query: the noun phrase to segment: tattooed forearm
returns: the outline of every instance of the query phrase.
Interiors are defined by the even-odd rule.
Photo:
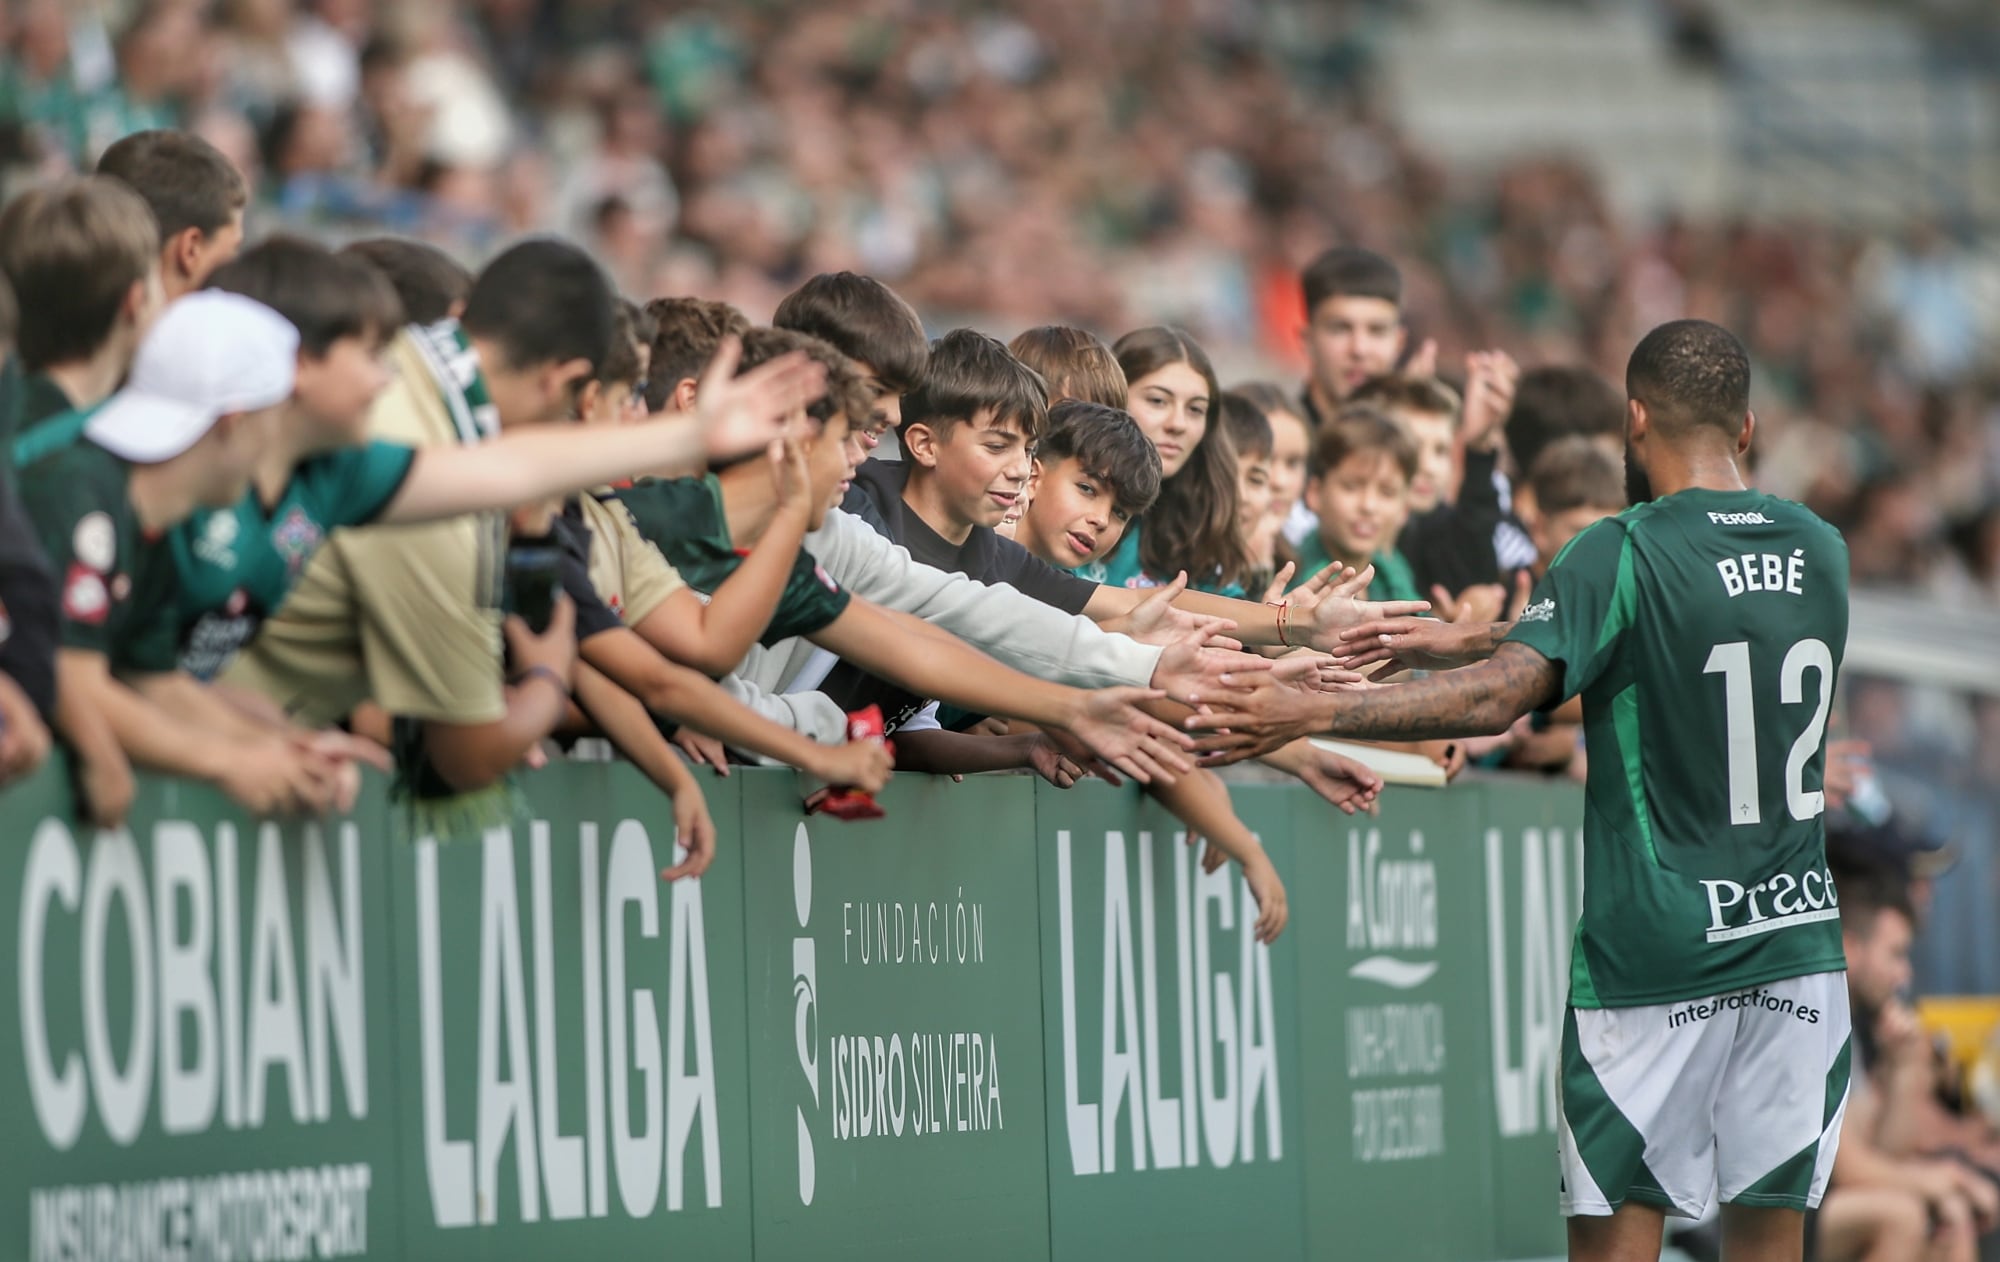
[[[1556,695],[1560,680],[1556,666],[1534,650],[1518,645],[1502,645],[1487,662],[1434,675],[1420,681],[1357,693],[1343,693],[1332,699],[1333,715],[1328,731],[1333,735],[1386,740],[1422,740],[1503,733],[1519,716]]]

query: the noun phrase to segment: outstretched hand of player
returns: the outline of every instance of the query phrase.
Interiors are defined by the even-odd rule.
[[[1493,623],[1450,623],[1435,618],[1393,617],[1367,621],[1339,632],[1334,655],[1348,669],[1362,669],[1382,662],[1390,665],[1380,676],[1403,670],[1448,670],[1490,657],[1497,640]]]
[[[1224,765],[1272,753],[1323,727],[1324,697],[1315,689],[1306,689],[1266,674],[1247,676],[1225,675],[1218,681],[1223,687],[1199,693],[1192,698],[1196,713],[1185,720],[1187,729],[1208,733],[1195,746],[1206,766]]]
[[[739,376],[735,373],[741,358],[741,341],[733,335],[724,339],[699,381],[695,403],[696,419],[702,430],[706,455],[710,461],[729,460],[760,451],[783,436],[788,422],[825,392],[825,369],[800,352],[787,353]]]
[[[1387,619],[1410,619],[1429,610],[1431,605],[1425,601],[1370,601],[1339,593],[1334,589],[1347,590],[1361,578],[1357,575],[1352,579],[1331,583],[1327,591],[1301,609],[1295,609],[1291,617],[1294,641],[1336,655],[1350,651],[1341,633],[1351,628]],[[1294,592],[1293,601],[1297,607],[1299,594]]]

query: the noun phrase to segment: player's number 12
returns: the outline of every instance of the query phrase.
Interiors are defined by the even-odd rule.
[[[1704,673],[1724,676],[1731,825],[1761,823],[1756,723],[1748,641],[1736,641],[1714,645],[1704,667]],[[1808,669],[1817,672],[1820,683],[1818,703],[1812,719],[1790,749],[1786,767],[1786,800],[1791,818],[1802,822],[1816,817],[1824,811],[1824,793],[1804,790],[1803,770],[1822,744],[1833,688],[1832,653],[1822,640],[1808,638],[1793,644],[1781,666],[1780,701],[1788,706],[1804,701],[1804,678]]]

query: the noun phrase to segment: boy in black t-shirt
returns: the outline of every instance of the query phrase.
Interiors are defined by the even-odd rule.
[[[1046,391],[1041,379],[992,338],[961,328],[934,343],[924,384],[904,400],[902,467],[871,461],[857,474],[856,491],[900,486],[900,495],[882,507],[892,533],[918,560],[989,583],[1005,582],[1048,604],[1079,614],[1096,589],[997,537],[994,529],[1026,489],[1032,469],[1032,449],[1047,424]],[[1210,843],[1207,865],[1213,871],[1226,855],[1239,861],[1261,910],[1259,937],[1268,942],[1282,930],[1286,917],[1284,888],[1254,835],[1235,815],[1224,784],[1211,772],[1200,770],[1150,791]],[[952,773],[1029,767],[1061,786],[1073,784],[1079,772],[1036,732],[981,737],[956,731],[907,731],[899,740],[905,767]],[[963,727],[967,715],[942,726]]]

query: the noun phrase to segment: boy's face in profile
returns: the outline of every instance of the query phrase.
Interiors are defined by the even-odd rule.
[[[808,529],[816,529],[823,523],[826,512],[841,502],[856,470],[865,457],[859,432],[851,429],[845,412],[837,412],[823,424],[806,420],[800,429],[808,463],[810,492],[815,509],[810,518]]]
[[[997,527],[1024,496],[1032,469],[1027,434],[1014,418],[998,419],[991,408],[981,410],[972,420],[956,424],[942,441],[933,441],[921,454],[913,448],[905,458],[916,458],[937,487],[947,511],[961,525]]]
[[[886,434],[897,429],[901,423],[901,394],[891,391],[873,367],[864,362],[856,361],[856,365],[873,397],[875,405],[865,423],[855,426],[854,431],[868,452],[872,452],[880,443]]]
[[[1336,294],[1323,300],[1310,315],[1305,339],[1312,376],[1323,392],[1340,401],[1366,380],[1392,371],[1404,347],[1406,335],[1398,305],[1379,298]]]
[[[1245,539],[1252,539],[1264,528],[1269,517],[1274,497],[1271,456],[1267,454],[1249,453],[1238,456],[1238,529]]]
[[[1537,572],[1544,572],[1564,547],[1585,529],[1601,519],[1617,515],[1623,509],[1613,506],[1582,505],[1554,514],[1535,514],[1530,527],[1530,535],[1538,550]]]
[[[316,356],[302,350],[298,358],[295,381],[295,398],[315,426],[324,431],[328,442],[335,446],[355,446],[366,440],[368,414],[374,401],[390,380],[384,344],[373,335],[336,338],[324,355]]]
[[[1406,428],[1416,440],[1418,455],[1417,471],[1410,484],[1409,505],[1411,513],[1424,513],[1456,500],[1462,476],[1457,458],[1455,421],[1450,415],[1410,411],[1398,411],[1392,414],[1395,421]]]
[[[1116,547],[1129,521],[1129,515],[1117,506],[1111,486],[1090,475],[1075,457],[1066,457],[1052,464],[1037,463],[1034,496],[1018,527],[1016,540],[1046,563],[1070,570],[1102,558]]]
[[[1375,554],[1392,550],[1409,511],[1409,480],[1392,455],[1385,451],[1355,451],[1334,468],[1307,484],[1307,504],[1320,518],[1320,539],[1330,557],[1347,564],[1362,566]]]

